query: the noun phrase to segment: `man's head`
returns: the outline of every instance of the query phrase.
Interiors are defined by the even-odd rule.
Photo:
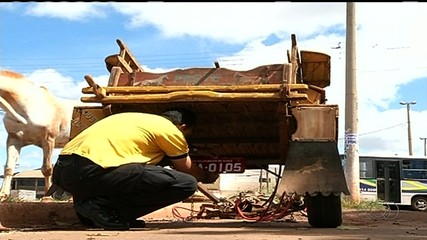
[[[184,134],[185,135],[191,134],[191,130],[196,121],[196,114],[192,111],[188,109],[182,108],[175,108],[165,111],[160,115],[168,119],[180,129]]]

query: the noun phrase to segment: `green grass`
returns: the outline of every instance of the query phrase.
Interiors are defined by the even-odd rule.
[[[372,201],[362,200],[359,202],[354,201],[345,197],[343,197],[341,202],[342,204],[343,209],[362,209],[360,208],[375,210],[381,210],[385,208],[384,203],[381,201]]]

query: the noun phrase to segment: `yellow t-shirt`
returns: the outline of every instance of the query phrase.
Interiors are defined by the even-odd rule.
[[[61,152],[62,155],[75,154],[88,158],[103,168],[117,166],[129,163],[145,163],[154,165],[161,161],[165,155],[171,158],[187,155],[189,150],[188,145],[182,132],[169,120],[161,116],[152,114],[132,112],[125,112],[112,115],[100,120],[83,131],[65,145]]]

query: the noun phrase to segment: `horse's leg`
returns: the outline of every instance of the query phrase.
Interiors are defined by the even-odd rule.
[[[48,190],[52,184],[52,182],[51,178],[53,169],[52,162],[52,154],[54,149],[55,143],[55,139],[51,134],[47,134],[46,141],[44,142],[42,146],[43,152],[43,164],[41,170],[45,178],[45,187],[44,191],[46,194]]]
[[[10,195],[12,178],[15,170],[15,168],[20,156],[20,151],[22,147],[22,142],[17,138],[8,135],[6,145],[7,143],[7,158],[6,163],[4,167],[4,177],[1,190],[0,193],[0,199],[2,199],[6,198]]]

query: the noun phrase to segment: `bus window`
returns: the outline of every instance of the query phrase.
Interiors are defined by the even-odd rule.
[[[374,170],[373,163],[372,159],[359,158],[360,174],[360,178],[373,178],[374,176]]]
[[[403,169],[403,178],[408,179],[416,179],[427,180],[427,170],[421,169]]]
[[[427,161],[419,159],[415,159],[411,160],[403,160],[402,162],[403,178],[408,179],[427,179]]]
[[[408,169],[404,169],[403,172],[403,178],[406,179],[417,179],[418,177],[417,178],[417,173],[415,171]]]
[[[411,168],[411,161],[409,160],[402,160],[402,169],[407,169]]]
[[[426,170],[427,168],[427,161],[424,161],[420,159],[416,159],[412,161],[411,162],[410,167],[407,168],[414,169],[421,169]]]

